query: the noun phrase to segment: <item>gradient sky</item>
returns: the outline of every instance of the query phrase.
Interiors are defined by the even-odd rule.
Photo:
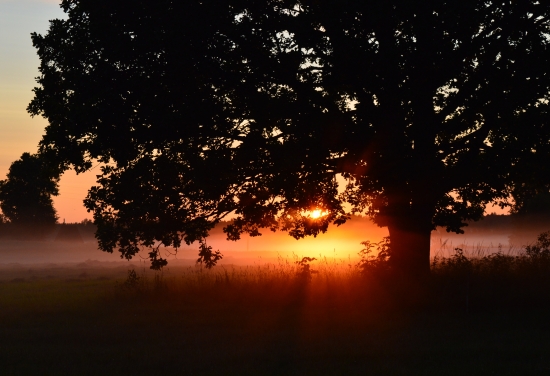
[[[0,0],[0,179],[4,178],[12,162],[17,159],[25,152],[35,153],[47,122],[42,118],[33,118],[26,112],[26,108],[33,96],[32,89],[36,85],[35,79],[38,75],[39,60],[30,38],[31,32],[46,33],[51,19],[65,17],[59,6],[60,0]],[[73,222],[92,217],[84,208],[82,202],[88,189],[95,182],[95,171],[77,176],[71,170],[62,177],[60,187],[60,195],[53,200],[61,221]]]

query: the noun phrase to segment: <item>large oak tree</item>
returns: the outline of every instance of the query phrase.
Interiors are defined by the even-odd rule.
[[[550,3],[544,1],[434,0],[419,1],[391,0],[302,0],[147,1],[63,0],[67,20],[53,20],[47,35],[32,35],[41,60],[39,83],[28,111],[50,121],[41,144],[44,152],[55,152],[60,164],[82,171],[90,168],[95,158],[107,164],[85,203],[94,213],[101,248],[109,252],[118,247],[124,257],[130,258],[143,246],[150,247],[154,268],[164,264],[157,247],[205,239],[210,228],[230,212],[237,216],[226,230],[230,239],[237,239],[244,231],[257,236],[262,228],[284,229],[297,238],[325,231],[329,223],[343,223],[351,211],[366,211],[380,226],[388,226],[391,240],[391,260],[395,268],[421,275],[429,270],[430,231],[438,224],[452,231],[460,231],[465,219],[480,219],[488,202],[505,202],[509,195],[537,176],[536,166],[548,158],[550,130],[548,123]],[[202,242],[201,258],[214,263],[218,257]],[[329,213],[316,221],[306,214],[316,208]],[[339,193],[337,179],[338,173],[347,180],[346,190]]]

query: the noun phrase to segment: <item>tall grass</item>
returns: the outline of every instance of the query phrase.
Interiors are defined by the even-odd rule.
[[[271,300],[273,304],[295,298],[299,293],[302,299],[321,299],[328,293],[337,291],[341,298],[358,301],[374,309],[409,306],[422,306],[468,313],[476,310],[538,308],[550,307],[550,233],[542,233],[536,242],[520,251],[500,250],[495,253],[486,253],[480,248],[469,254],[459,247],[449,257],[437,256],[432,259],[430,276],[422,281],[401,280],[392,270],[389,261],[389,244],[387,240],[377,243],[363,242],[364,249],[359,252],[360,262],[354,262],[349,259],[300,257],[294,254],[292,258],[279,257],[278,262],[245,266],[223,265],[208,269],[199,265],[182,268],[167,269],[159,273],[153,273],[144,269],[140,271],[130,270],[126,280],[118,283],[115,292],[116,298],[138,296],[179,298],[201,297],[205,299],[213,299],[245,296],[249,299]]]
[[[142,295],[164,293],[197,293],[212,290],[244,290],[287,289],[295,287],[302,288],[306,285],[309,290],[314,290],[317,286],[329,283],[341,284],[358,282],[363,279],[362,271],[349,259],[339,259],[324,257],[315,258],[309,257],[301,257],[294,253],[292,258],[278,257],[277,263],[265,263],[254,265],[241,266],[237,265],[221,265],[211,268],[206,268],[199,264],[193,266],[173,268],[167,268],[160,272],[153,272],[143,268],[138,271],[133,269],[129,270],[126,280],[117,283],[117,289],[120,294],[138,294]]]
[[[63,270],[59,272],[23,270],[0,283],[0,363],[4,374],[285,374],[424,374],[428,375],[455,374],[547,374],[550,367],[547,315],[550,305],[550,234],[542,234],[536,243],[515,254],[505,252],[468,254],[458,247],[450,256],[433,258],[430,278],[419,282],[400,281],[387,263],[386,244],[364,242],[359,261],[324,257],[280,257],[276,262],[244,266],[221,265],[208,269],[200,265],[185,267],[168,267],[159,273],[143,267]]]

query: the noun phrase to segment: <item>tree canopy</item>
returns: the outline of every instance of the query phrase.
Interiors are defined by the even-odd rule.
[[[37,227],[55,224],[58,219],[51,196],[59,195],[58,186],[60,171],[58,167],[52,164],[42,155],[23,153],[20,159],[14,161],[11,165],[6,179],[0,181],[0,205],[3,215],[11,224]]]
[[[550,4],[534,0],[514,1],[464,0],[460,1],[350,0],[346,1],[310,0],[138,1],[64,0],[61,5],[69,18],[52,21],[47,35],[32,34],[41,62],[38,83],[29,113],[43,116],[50,121],[41,144],[42,152],[54,152],[60,164],[81,171],[91,168],[94,158],[105,163],[97,186],[92,188],[85,202],[97,223],[100,248],[109,252],[116,248],[129,259],[143,246],[150,248],[154,268],[164,265],[158,245],[174,246],[200,240],[202,259],[216,258],[203,241],[212,227],[229,214],[237,216],[225,230],[231,240],[245,233],[258,236],[262,228],[286,230],[296,238],[325,232],[329,223],[342,224],[351,213],[366,212],[381,226],[389,226],[392,263],[398,268],[421,274],[428,270],[430,230],[440,225],[459,232],[465,220],[481,218],[487,202],[503,203],[528,180],[540,180],[535,167],[549,157],[550,128],[548,124]],[[307,212],[320,209],[327,214],[314,220]],[[337,176],[342,176],[348,184],[339,190]]]

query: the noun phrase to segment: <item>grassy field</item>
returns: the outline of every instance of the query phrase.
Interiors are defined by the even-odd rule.
[[[431,277],[420,286],[399,283],[371,259],[364,259],[364,269],[343,260],[281,260],[277,263],[243,267],[231,266],[217,267],[209,271],[200,267],[170,267],[159,274],[139,267],[129,270],[128,266],[106,267],[102,263],[64,267],[4,268],[0,276],[0,375],[158,375],[162,374],[339,375],[359,374],[408,375],[550,375],[550,275],[550,256],[540,248],[538,253],[510,256],[500,255],[468,260],[459,250],[453,257],[435,260]]]

